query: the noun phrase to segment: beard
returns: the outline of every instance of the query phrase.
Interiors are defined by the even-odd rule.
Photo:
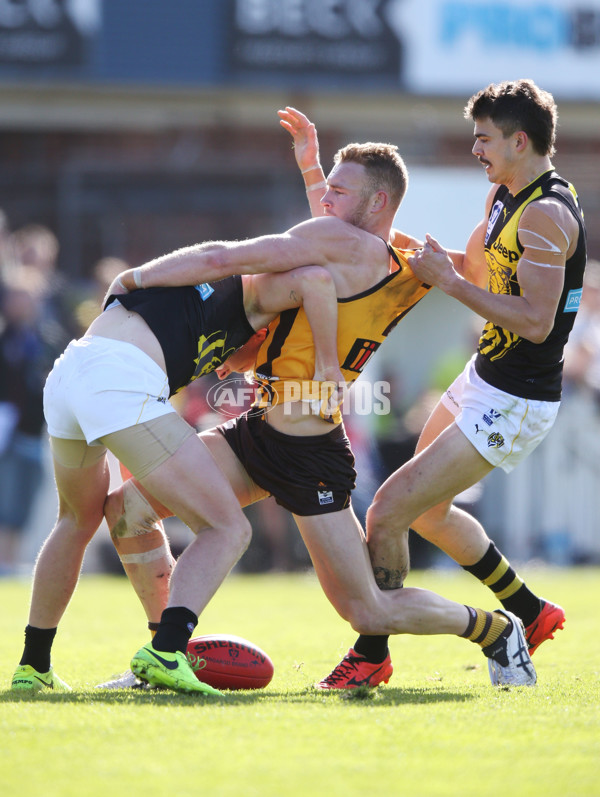
[[[347,222],[360,228],[364,228],[367,215],[367,209],[371,198],[370,195],[362,198],[352,214],[347,218]]]

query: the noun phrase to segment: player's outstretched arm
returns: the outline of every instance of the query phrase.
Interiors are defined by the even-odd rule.
[[[306,115],[291,106],[288,106],[284,109],[278,111],[281,126],[292,136],[296,161],[304,180],[305,187],[312,217],[323,216],[323,208],[320,201],[327,188],[325,176],[320,163],[318,138],[316,128]]]
[[[578,233],[576,223],[566,208],[556,201],[534,202],[523,212],[519,224],[519,233],[524,249],[517,265],[517,275],[520,288],[520,295],[493,293],[470,282],[458,273],[446,251],[435,239],[428,235],[425,247],[409,259],[411,267],[419,279],[437,286],[448,295],[457,299],[484,318],[534,343],[542,343],[551,331],[563,286],[566,257],[576,242]]]
[[[362,232],[352,225],[333,217],[322,217],[305,221],[280,234],[268,235],[241,241],[213,242],[187,247],[153,260],[143,266],[122,272],[113,282],[107,295],[123,293],[138,288],[187,286],[220,280],[232,275],[248,275],[285,272],[294,268],[313,264],[324,266],[346,262],[353,263],[356,256],[356,244]]]

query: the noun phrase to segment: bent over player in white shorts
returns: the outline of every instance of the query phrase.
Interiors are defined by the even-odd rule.
[[[321,266],[292,269],[292,259],[281,267],[278,236],[272,236],[261,249],[260,271],[285,271],[280,274],[261,274],[252,252],[257,240],[218,245],[219,259],[214,259],[214,245],[190,247],[152,262],[165,270],[187,258],[214,282],[136,292],[144,295],[134,309],[130,309],[140,280],[140,269],[122,273],[120,281],[108,290],[114,301],[94,320],[83,338],[71,342],[50,373],[43,395],[59,501],[58,518],[37,559],[23,655],[12,679],[12,689],[33,692],[43,689],[68,690],[68,686],[53,672],[50,655],[54,636],[76,586],[86,547],[102,521],[110,481],[106,452],[110,450],[158,500],[166,504],[196,535],[192,548],[200,535],[209,550],[215,571],[228,572],[248,546],[251,530],[230,486],[208,450],[169,402],[169,397],[194,378],[213,370],[283,309],[305,306],[322,360],[315,378],[338,378],[335,344],[337,309],[334,286],[328,274]],[[170,682],[182,691],[217,692],[193,676],[182,653],[164,654],[170,661]],[[178,565],[182,586],[195,579],[194,568],[187,565],[185,556]],[[203,587],[210,596],[221,581],[217,578],[204,580]],[[257,285],[269,282],[259,305]],[[148,300],[154,303],[146,317]],[[235,272],[250,272],[242,278]],[[226,263],[225,249],[231,256]]]

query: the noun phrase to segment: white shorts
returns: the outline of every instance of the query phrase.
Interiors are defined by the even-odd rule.
[[[474,356],[467,364],[463,372],[455,379],[441,399],[441,403],[454,415],[456,424],[481,455],[495,467],[500,467],[508,473],[530,454],[544,438],[552,427],[559,409],[560,402],[537,401],[518,397],[495,388],[479,377],[475,370]]]
[[[134,345],[98,336],[86,336],[70,343],[63,354],[57,359],[47,379],[44,390],[44,412],[50,436],[59,438],[86,441],[88,445],[98,445],[103,436],[175,411],[168,400],[169,390],[167,375],[151,358]]]

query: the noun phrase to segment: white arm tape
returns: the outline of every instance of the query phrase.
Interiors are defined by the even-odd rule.
[[[142,287],[141,268],[138,267],[133,270],[132,274],[133,278],[136,288],[141,289]]]
[[[321,189],[326,188],[327,184],[328,183],[324,180],[306,187],[306,192],[308,192]]]
[[[544,251],[548,251],[556,254],[560,254],[562,250],[554,243],[539,233],[528,229],[519,229],[518,233],[521,244],[525,247]],[[569,243],[569,238],[563,229],[556,223],[557,227],[563,235],[568,246]],[[530,240],[530,235],[534,239]]]
[[[560,265],[556,264],[541,263],[522,257],[518,263],[522,263],[526,262],[532,265],[537,266],[542,268],[557,269],[565,269],[565,264]]]

